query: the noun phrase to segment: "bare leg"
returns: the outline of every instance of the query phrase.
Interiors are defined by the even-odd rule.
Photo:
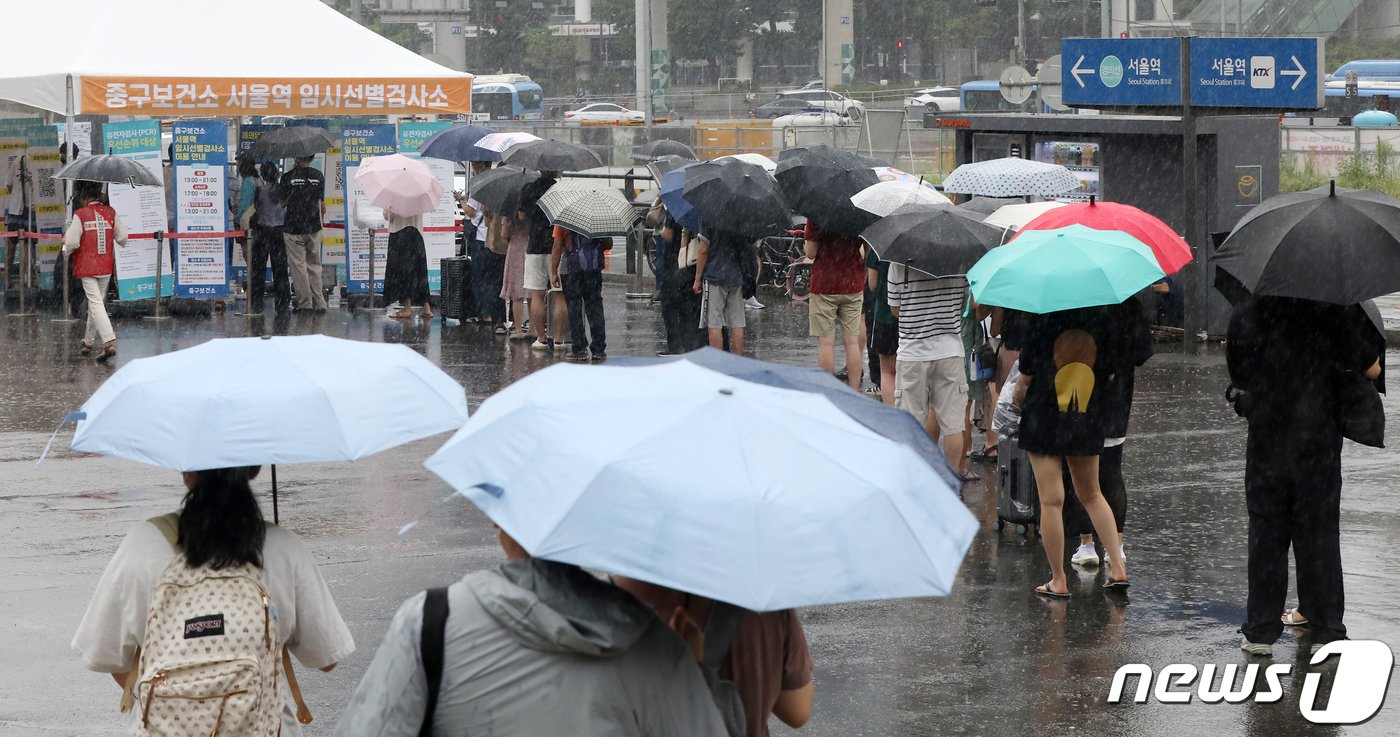
[[[1122,543],[1111,508],[1102,494],[1099,479],[1099,456],[1078,456],[1066,458],[1078,498],[1088,513],[1096,531],[1104,544],[1110,567],[1110,577],[1116,581],[1128,581],[1126,564],[1121,555]],[[1054,524],[1061,525],[1061,520],[1057,517]],[[1041,477],[1037,470],[1037,483]]]
[[[897,378],[896,370],[897,362],[896,356],[890,355],[881,355],[879,358],[881,379],[880,384],[882,402],[888,406],[895,406],[895,401],[894,397]]]
[[[730,328],[731,352],[736,355],[743,355],[744,351],[744,328]]]
[[[512,319],[514,322],[514,331],[516,335],[525,335],[526,312],[524,299],[516,299],[512,301]]]
[[[568,329],[568,320],[567,307],[562,291],[553,293],[553,313],[551,321],[551,329],[556,344],[561,344],[565,341],[565,337]]]
[[[835,369],[835,336],[818,336],[818,366],[824,371],[828,373],[834,373]]]
[[[528,308],[530,322],[540,343],[547,343],[546,324],[546,291],[529,291],[529,303]]]
[[[1040,501],[1040,528],[1044,549],[1052,571],[1052,577],[1047,586],[1050,591],[1062,593],[1068,591],[1064,562],[1064,537],[1063,518],[1064,490],[1062,474],[1062,461],[1061,457],[1030,453],[1029,457],[1035,477]],[[1079,484],[1077,475],[1074,483]]]
[[[720,328],[708,328],[708,343],[710,347],[719,350],[723,350],[723,330]]]
[[[865,356],[865,342],[861,334],[863,329],[856,334],[843,333],[842,338],[846,356],[846,364],[848,375],[848,383],[854,390],[860,390],[862,382],[863,365]]]

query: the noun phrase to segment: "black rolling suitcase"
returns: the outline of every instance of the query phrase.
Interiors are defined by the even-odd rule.
[[[471,264],[468,256],[457,256],[441,259],[441,288],[439,313],[444,321],[449,319],[462,320],[467,316],[467,306],[471,298],[470,279]]]
[[[1038,523],[1039,505],[1037,489],[1028,454],[1021,449],[1015,437],[1004,437],[1000,438],[997,467],[997,517],[996,528],[999,532],[1006,524],[1013,524],[1018,534],[1027,534],[1030,524]]]

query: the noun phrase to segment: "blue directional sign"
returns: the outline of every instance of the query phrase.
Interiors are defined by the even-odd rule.
[[[1191,101],[1193,105],[1207,107],[1236,107],[1309,110],[1323,107],[1325,91],[1323,68],[1323,42],[1316,38],[1201,38],[1191,40]]]
[[[1062,41],[1062,97],[1064,105],[1089,107],[1102,106],[1180,106],[1182,98],[1181,40],[1176,38],[1136,38],[1132,39],[1066,39]]]

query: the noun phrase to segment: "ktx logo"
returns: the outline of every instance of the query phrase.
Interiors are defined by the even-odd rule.
[[[1298,707],[1307,721],[1318,724],[1359,724],[1372,718],[1383,706],[1394,663],[1393,653],[1385,643],[1372,640],[1342,640],[1326,644],[1311,657],[1310,665],[1317,666],[1334,657],[1339,658],[1326,708],[1317,705],[1322,673],[1306,672]],[[1129,676],[1139,677],[1133,699],[1134,703],[1146,703],[1150,693],[1160,703],[1189,703],[1194,696],[1206,703],[1240,703],[1251,699],[1258,703],[1273,703],[1283,698],[1282,679],[1292,673],[1292,664],[1272,664],[1264,668],[1264,689],[1255,692],[1261,666],[1254,664],[1245,665],[1243,681],[1236,686],[1239,665],[1229,664],[1218,669],[1214,663],[1199,668],[1191,664],[1170,664],[1155,674],[1146,664],[1127,664],[1116,671],[1107,699],[1108,703],[1121,703]],[[1216,670],[1222,674],[1216,685]],[[1190,686],[1199,682],[1193,693]]]

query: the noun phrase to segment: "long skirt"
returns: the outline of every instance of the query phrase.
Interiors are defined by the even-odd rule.
[[[427,304],[429,297],[429,286],[426,253],[423,237],[417,228],[407,227],[389,235],[384,282],[384,299],[386,303],[409,301],[418,304]]]

